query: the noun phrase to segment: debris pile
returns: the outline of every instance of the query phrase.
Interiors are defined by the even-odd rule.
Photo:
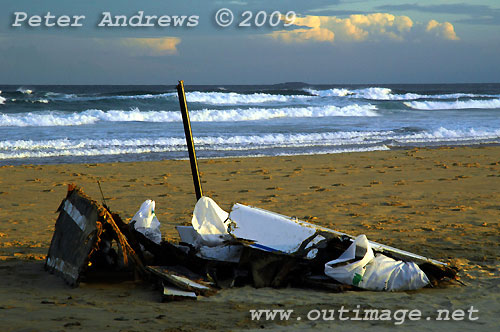
[[[181,240],[178,244],[161,240],[158,221],[154,213],[154,202],[147,200],[141,207],[130,223],[124,222],[119,215],[110,211],[107,206],[91,199],[78,187],[70,185],[66,196],[58,210],[59,214],[45,266],[48,271],[58,274],[71,286],[76,286],[94,271],[118,271],[133,274],[137,278],[153,283],[160,287],[163,301],[186,299],[195,299],[199,296],[209,296],[224,288],[251,285],[255,287],[296,287],[321,289],[336,292],[365,289],[390,291],[409,290],[435,286],[445,281],[458,279],[456,270],[441,262],[370,241],[363,235],[356,237],[261,209],[236,203],[229,213],[223,210],[209,197],[201,197],[194,208],[191,226],[176,226]]]
[[[176,244],[161,240],[160,225],[154,213],[155,203],[150,200],[144,202],[130,223],[123,222],[119,215],[110,211],[108,207],[90,199],[78,187],[71,185],[68,189],[68,194],[59,207],[59,216],[45,265],[46,269],[61,275],[68,284],[74,286],[92,270],[98,269],[106,271],[133,271],[135,276],[159,285],[162,292],[162,300],[195,299],[199,296],[208,296],[223,288],[251,285],[255,287],[309,287],[338,292],[363,289],[385,291],[411,290],[434,286],[448,280],[458,280],[457,271],[444,263],[405,251],[370,241],[363,235],[356,237],[265,210],[236,203],[229,213],[221,209],[212,199],[203,196],[187,107],[183,81],[179,81],[177,88],[197,201],[193,214],[192,226],[177,226],[181,241]]]

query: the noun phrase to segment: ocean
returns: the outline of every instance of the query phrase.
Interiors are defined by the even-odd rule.
[[[384,150],[411,147],[430,147],[452,145],[498,144],[500,140],[500,84],[348,85],[311,85],[303,83],[287,83],[272,85],[255,85],[193,86],[186,83],[186,93],[197,154],[199,158],[297,155],[339,153]],[[188,158],[175,85],[155,86],[61,86],[8,86],[0,86],[0,165],[115,162]]]

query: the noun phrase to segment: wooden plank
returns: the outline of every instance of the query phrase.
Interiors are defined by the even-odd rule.
[[[193,292],[199,295],[207,296],[215,294],[216,290],[211,287],[206,283],[200,280],[194,281],[188,276],[177,271],[172,270],[172,268],[157,266],[148,266],[147,270],[159,277],[163,280],[183,290]]]
[[[197,295],[193,292],[188,291],[184,291],[173,287],[163,285],[163,287],[162,302],[177,301],[189,299],[191,300],[195,300],[197,299]]]

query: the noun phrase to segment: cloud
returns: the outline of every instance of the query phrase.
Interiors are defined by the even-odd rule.
[[[315,41],[326,42],[333,42],[335,35],[331,30],[325,28],[321,28],[322,23],[324,24],[328,18],[321,16],[308,16],[304,17],[297,17],[294,22],[294,26],[302,27],[306,27],[306,29],[297,29],[288,31],[284,30],[280,31],[276,31],[271,34],[272,37],[283,41],[288,43],[295,42]]]
[[[335,16],[316,16],[310,15],[303,17],[297,17],[293,24],[294,26],[303,27],[307,27],[307,29],[286,30],[276,31],[271,34],[272,37],[287,42],[301,42],[313,40],[322,42],[326,41],[333,42],[335,39],[343,41],[363,41],[369,39],[385,39],[402,40],[404,34],[408,32],[413,26],[413,22],[408,16],[395,16],[391,14],[383,13],[374,13],[366,15],[361,14],[351,15],[347,18],[339,18]]]
[[[336,16],[319,16],[309,15],[302,17],[297,17],[292,26],[296,29],[275,31],[268,36],[287,43],[312,41],[323,42],[349,42],[380,41],[384,40],[401,41],[407,40],[411,38],[415,38],[415,34],[425,32],[437,38],[452,40],[458,40],[452,24],[448,22],[440,23],[434,20],[430,21],[426,26],[414,22],[407,16],[399,16],[387,13],[373,13],[371,14],[359,14],[351,15],[346,18],[340,18]]]
[[[133,55],[143,55],[154,56],[171,55],[177,53],[177,46],[181,41],[181,39],[176,37],[160,37],[158,38],[120,38],[118,41],[119,44],[127,49],[133,53]]]
[[[408,16],[397,16],[386,13],[374,13],[366,15],[360,14],[352,15],[348,18],[343,19],[339,18],[332,19],[331,28],[338,29],[343,33],[339,35],[345,41],[353,40],[357,41],[386,39],[399,40],[403,40],[405,34],[413,27],[413,22]]]
[[[426,31],[433,34],[438,37],[445,39],[454,40],[459,40],[454,30],[454,28],[452,24],[448,22],[440,23],[434,20],[432,20],[427,23]]]
[[[314,41],[327,42],[325,41],[333,42],[335,35],[333,32],[327,29],[317,28],[312,29],[298,29],[290,31],[276,31],[269,35],[274,38],[287,43],[298,42]]]

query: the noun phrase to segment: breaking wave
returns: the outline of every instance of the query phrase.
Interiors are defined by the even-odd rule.
[[[396,94],[389,88],[373,87],[369,88],[357,89],[352,90],[341,88],[336,88],[324,90],[304,89],[304,90],[312,95],[322,97],[347,97],[372,100],[400,100],[402,101],[407,100],[430,99],[454,99],[470,97],[493,97],[490,95],[479,95],[463,93],[446,94],[426,95],[418,94],[414,93]]]
[[[212,110],[206,109],[192,112],[192,121],[206,122],[207,121],[248,121],[263,120],[279,118],[307,118],[344,116],[361,117],[371,117],[379,115],[375,112],[377,108],[373,105],[360,105],[354,104],[342,107],[333,106],[333,105],[317,107],[278,108],[274,109],[260,108],[239,109],[219,110]]]
[[[164,137],[162,138],[111,139],[84,139],[78,140],[60,139],[36,141],[30,140],[0,141],[0,159],[53,157],[62,156],[81,156],[152,153],[157,152],[173,152],[186,150],[184,137]],[[325,147],[336,146],[337,153],[343,152],[370,151],[389,148],[382,146],[368,146],[366,138],[377,133],[347,132],[338,132],[334,133],[274,134],[239,136],[213,136],[195,137],[195,143],[198,151],[249,151],[285,148]],[[348,142],[356,141],[362,146],[354,147],[339,147]],[[326,149],[323,153],[336,153]]]
[[[318,101],[324,102],[323,98],[331,97],[380,101],[414,101],[422,99],[441,100],[453,100],[465,98],[498,98],[500,95],[495,95],[464,93],[438,94],[398,93],[388,88],[380,87],[354,88],[350,87],[344,88],[340,87],[322,90],[310,88],[294,91],[284,90],[268,91],[249,93],[228,92],[219,88],[214,92],[193,91],[185,93],[188,103],[197,103],[221,106],[244,105],[303,104]],[[145,100],[166,99],[172,102],[177,99],[177,92],[170,91],[160,92],[134,91],[111,93],[69,93],[34,91],[21,87],[16,90],[24,95],[17,99],[30,102],[47,103],[54,101],[71,103],[76,102],[109,101]]]
[[[264,93],[242,94],[231,92],[200,92],[197,91],[193,92],[189,92],[185,95],[188,102],[193,102],[217,105],[229,105],[252,104],[259,104],[272,102],[287,103],[285,102],[301,101],[306,100],[311,98],[311,96],[305,95],[290,95],[270,94]]]
[[[40,151],[28,151],[24,152],[18,151],[11,154],[7,154],[0,152],[0,160],[11,159],[47,158],[54,157],[74,157],[107,156],[129,154],[162,153],[169,152],[180,152],[185,150],[185,148],[175,149],[159,147],[133,148],[117,147],[115,148],[94,149],[78,150],[70,150]],[[273,153],[263,153],[243,155],[240,157],[281,156],[306,155],[327,154],[360,152],[379,151],[390,150],[390,148],[384,145],[379,146],[352,148],[341,148],[329,149],[318,152],[310,153],[299,152]]]
[[[410,101],[422,99],[439,99],[482,98],[491,98],[500,97],[497,95],[487,95],[464,93],[442,94],[435,94],[435,95],[412,93],[411,92],[399,94],[389,88],[377,87],[369,87],[356,89],[348,88],[336,88],[321,90],[307,88],[297,91],[293,94],[267,93],[263,92],[255,93],[245,93],[229,92],[219,89],[219,91],[211,92],[194,91],[185,93],[188,103],[199,103],[211,105],[251,105],[274,104],[293,104],[310,102],[323,98],[331,97],[360,99],[380,101]],[[149,93],[143,91],[125,92],[114,94],[83,94],[48,92],[34,92],[28,89],[20,88],[16,90],[26,95],[30,94],[40,96],[39,100],[69,102],[80,102],[126,100],[144,100],[167,99],[172,101],[177,98],[177,92]],[[305,94],[300,94],[301,90]]]
[[[4,104],[6,100],[4,97],[0,96],[0,105]],[[2,92],[3,91],[0,91],[0,95]]]
[[[282,103],[310,99],[312,96],[302,95],[287,95],[260,93],[246,94],[241,94],[234,92],[203,92],[195,91],[186,93],[186,98],[188,102],[209,104],[216,105],[235,105],[258,104],[273,102],[277,102]],[[74,101],[89,101],[112,100],[130,100],[172,98],[177,98],[177,92],[170,92],[154,94],[119,95],[84,95],[47,92],[44,96],[50,99],[69,102]]]
[[[178,95],[175,93],[145,94],[135,95],[89,95],[67,94],[63,93],[48,92],[44,95],[51,100],[64,101],[72,102],[70,101],[89,101],[112,100],[122,100],[145,99],[159,99]]]
[[[439,101],[419,101],[405,102],[404,104],[408,107],[415,109],[424,110],[432,110],[455,109],[495,109],[500,108],[500,99],[478,100],[469,99],[471,100],[449,102]]]
[[[438,142],[458,144],[467,144],[471,141],[500,140],[500,129],[492,130],[465,129],[453,130],[441,127],[432,131],[410,132],[402,132],[398,130],[372,131],[360,131],[286,134],[274,133],[256,135],[222,136],[205,136],[195,137],[195,143],[198,151],[223,151],[230,152],[250,152],[254,151],[261,155],[265,150],[267,155],[280,155],[303,154],[311,154],[334,153],[387,150],[389,146],[401,146],[418,143],[433,143]],[[67,138],[63,139],[43,140],[14,140],[0,141],[0,159],[13,159],[70,156],[86,156],[172,152],[182,152],[186,150],[184,137],[165,137],[151,138],[110,139],[82,139],[72,140]]]
[[[21,93],[24,94],[29,95],[33,93],[33,90],[22,87],[19,87],[16,91]]]
[[[39,126],[72,126],[93,124],[101,121],[110,122],[128,122],[132,121],[145,122],[181,122],[181,116],[179,112],[159,111],[140,111],[137,107],[128,111],[120,110],[104,111],[100,110],[87,110],[83,112],[69,113],[53,111],[7,114],[0,114],[0,126],[18,127]],[[355,104],[342,107],[331,106],[317,107],[279,108],[275,109],[259,108],[218,110],[214,109],[206,109],[190,112],[191,121],[196,122],[244,121],[265,120],[279,118],[334,117],[334,116],[369,117],[377,116],[376,107],[372,105],[359,105]]]
[[[439,142],[448,143],[477,141],[494,140],[500,139],[500,129],[488,130],[470,128],[466,129],[449,129],[442,127],[432,131],[424,131],[417,133],[401,135],[393,138],[396,143],[434,143]]]
[[[379,100],[410,100],[422,98],[426,98],[424,96],[412,93],[407,93],[402,95],[394,94],[391,89],[388,88],[373,87],[369,88],[351,90],[343,88],[336,88],[325,90],[304,89],[305,91],[313,95],[321,97],[349,97],[362,99]]]

